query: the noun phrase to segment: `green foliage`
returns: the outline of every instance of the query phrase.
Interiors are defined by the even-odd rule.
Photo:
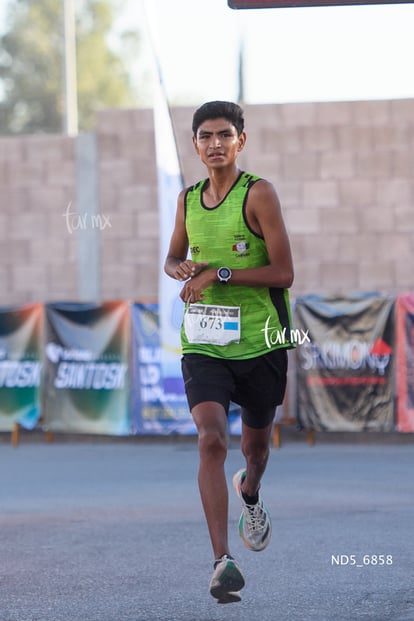
[[[8,30],[0,39],[0,133],[7,134],[45,132],[58,132],[62,131],[64,112],[64,69],[63,0],[15,0],[9,4]],[[122,57],[110,48],[108,41],[113,27],[115,10],[113,0],[77,0],[75,4],[78,11],[76,19],[78,102],[80,131],[93,128],[96,111],[103,108],[132,106],[137,101]],[[130,46],[137,47],[138,39],[136,33],[123,33]]]

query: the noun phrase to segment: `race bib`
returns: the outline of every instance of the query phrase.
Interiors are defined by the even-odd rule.
[[[189,343],[200,344],[210,344],[222,346],[240,342],[240,307],[197,304],[191,304],[186,307],[184,318],[184,328],[187,339]]]

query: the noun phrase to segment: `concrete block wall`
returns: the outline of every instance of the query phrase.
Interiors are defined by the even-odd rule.
[[[240,159],[240,166],[272,180],[278,192],[291,241],[296,273],[292,296],[308,293],[344,293],[374,290],[394,294],[413,289],[414,239],[414,100],[382,101],[305,103],[245,106],[247,145]],[[76,159],[75,139],[59,136],[29,136],[14,138],[0,138],[0,257],[1,305],[59,299],[79,299],[77,233],[67,229],[64,213],[69,201],[76,212]],[[109,110],[98,113],[96,130],[98,151],[99,209],[107,224],[100,232],[101,299],[156,299],[158,294],[159,234],[154,136],[152,110]],[[191,138],[192,108],[179,107],[172,110],[185,184],[191,184],[206,175],[194,151]]]
[[[75,144],[73,139],[60,136],[27,136],[0,139],[0,258],[0,305],[4,306],[60,299],[73,299],[77,294],[77,257],[76,234],[70,234],[66,225],[65,210],[70,201],[76,209],[75,182]]]
[[[98,150],[99,154],[100,202],[101,213],[109,219],[111,226],[102,231],[101,240],[101,295],[103,299],[156,299],[158,294],[158,227],[157,184],[152,110],[110,110],[98,114],[97,121]]]
[[[371,290],[393,293],[414,289],[414,279],[408,266],[414,264],[414,100],[327,103],[302,103],[246,108],[248,138],[245,166],[272,180],[278,191],[291,241],[296,275],[292,292],[294,296],[312,292],[331,293]]]

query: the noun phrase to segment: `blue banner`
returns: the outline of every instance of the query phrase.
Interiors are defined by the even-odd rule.
[[[164,375],[163,370],[158,308],[158,303],[138,303],[132,304],[132,319],[131,404],[132,432],[136,434],[193,434],[197,432],[189,411],[182,378],[180,354],[176,352],[174,360],[170,358],[168,375]]]

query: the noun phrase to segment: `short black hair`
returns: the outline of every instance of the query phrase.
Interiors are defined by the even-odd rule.
[[[222,101],[213,101],[203,104],[194,112],[192,126],[193,135],[196,136],[198,128],[204,121],[212,119],[224,118],[234,125],[239,136],[243,132],[244,124],[243,109],[237,104],[232,102]]]

